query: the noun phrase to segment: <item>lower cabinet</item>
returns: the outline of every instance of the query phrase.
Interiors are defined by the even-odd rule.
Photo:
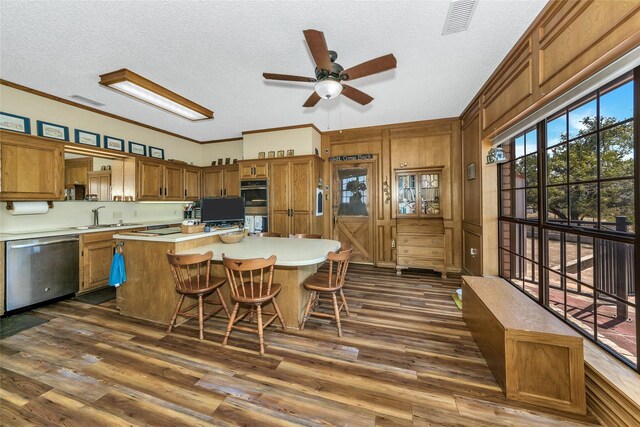
[[[400,275],[403,268],[418,268],[429,269],[440,272],[443,278],[447,277],[445,265],[445,248],[444,227],[443,218],[397,218],[397,274]]]
[[[115,241],[112,236],[118,231],[104,231],[106,232],[86,233],[80,235],[80,276],[79,293],[89,292],[103,287],[108,286],[110,270],[115,248]],[[144,228],[139,228],[135,229],[128,229],[125,231],[133,231],[144,230]]]
[[[81,234],[80,257],[80,280],[79,293],[90,291],[100,287],[108,285],[110,269],[114,252],[115,245],[115,241],[112,237],[114,233],[112,230],[108,232],[92,233]]]

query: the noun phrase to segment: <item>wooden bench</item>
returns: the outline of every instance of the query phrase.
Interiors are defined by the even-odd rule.
[[[499,278],[463,276],[463,317],[493,374],[507,398],[561,411],[586,415],[585,373],[583,353],[583,339],[580,335],[504,280]]]

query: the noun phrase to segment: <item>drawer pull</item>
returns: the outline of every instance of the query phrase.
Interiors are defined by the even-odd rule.
[[[408,253],[408,249],[404,249],[403,252],[404,253]]]

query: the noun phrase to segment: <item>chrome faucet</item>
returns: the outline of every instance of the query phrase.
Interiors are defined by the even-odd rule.
[[[105,208],[105,206],[101,206],[92,210],[93,214],[93,225],[95,226],[99,225],[99,209]]]

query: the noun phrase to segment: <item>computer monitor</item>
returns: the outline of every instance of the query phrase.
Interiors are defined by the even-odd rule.
[[[205,198],[201,199],[201,221],[205,223],[221,223],[244,222],[245,218],[244,211],[244,199],[240,197],[229,197],[227,198]]]

